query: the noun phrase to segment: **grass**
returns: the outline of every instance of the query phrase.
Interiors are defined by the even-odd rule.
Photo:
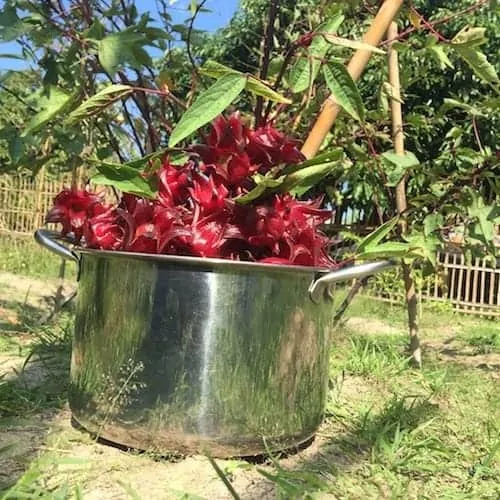
[[[59,277],[61,265],[61,259],[39,245],[35,242],[34,238],[25,236],[11,236],[0,233],[0,272],[4,271],[24,276],[39,278],[48,278],[55,279]],[[65,267],[65,277],[68,279],[74,279],[76,275],[76,270],[73,264],[67,263]]]
[[[499,325],[495,322],[465,317],[445,311],[425,311],[421,321],[423,341],[428,343],[423,370],[412,369],[407,362],[406,351],[405,310],[360,297],[355,301],[349,315],[362,319],[351,326],[348,321],[332,348],[329,399],[324,423],[315,446],[294,457],[270,456],[263,464],[217,460],[217,473],[230,482],[233,498],[250,497],[245,488],[250,484],[272,484],[279,499],[311,498],[370,499],[388,498],[431,499],[497,499],[500,495],[500,384],[497,360]],[[27,460],[22,473],[13,474],[1,498],[44,498],[79,499],[99,490],[105,480],[116,498],[214,498],[218,495],[196,490],[206,472],[190,469],[185,493],[170,484],[182,462],[174,464],[149,455],[118,454],[92,441],[89,436],[73,429],[60,427],[54,417],[64,406],[67,394],[67,375],[72,317],[68,314],[59,316],[55,324],[41,327],[28,323],[29,345],[22,345],[23,353],[41,360],[50,376],[34,386],[20,383],[17,379],[0,379],[0,438],[5,429],[20,434],[40,417],[45,430],[35,449],[28,453],[0,445],[0,462],[22,452]],[[4,349],[15,354],[19,348],[8,334],[0,337]],[[489,362],[474,362],[477,355],[488,356]],[[133,482],[133,472],[140,471],[141,480]]]

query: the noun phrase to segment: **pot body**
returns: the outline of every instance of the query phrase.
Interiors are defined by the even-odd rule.
[[[227,266],[186,258],[180,262],[109,252],[83,252],[80,257],[80,277],[71,370],[70,406],[77,422],[97,436],[125,446],[167,454],[185,454],[209,452],[216,457],[247,456],[296,446],[311,438],[321,422],[326,399],[330,346],[335,308],[327,293],[318,304],[311,301],[306,291],[318,274],[313,270],[258,266],[254,268],[236,263]]]

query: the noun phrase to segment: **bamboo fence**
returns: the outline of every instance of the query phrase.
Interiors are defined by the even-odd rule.
[[[418,293],[420,301],[440,302],[450,304],[455,310],[469,314],[492,318],[500,317],[500,258],[497,259],[495,268],[484,259],[476,258],[469,264],[462,252],[454,249],[445,252],[439,252],[437,256],[441,270],[424,281],[423,285],[419,287]],[[363,294],[382,301],[396,304],[404,302],[404,288],[401,280],[399,288],[391,287],[392,292],[374,282],[363,290]],[[398,281],[396,276],[394,283]]]

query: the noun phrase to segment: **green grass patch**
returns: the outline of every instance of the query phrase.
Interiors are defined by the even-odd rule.
[[[61,270],[61,259],[36,243],[34,238],[28,236],[18,237],[11,236],[4,234],[0,234],[0,272],[4,271],[30,277],[43,278],[58,278]],[[64,272],[67,279],[75,279],[76,275],[76,269],[74,264],[70,263],[66,263]]]

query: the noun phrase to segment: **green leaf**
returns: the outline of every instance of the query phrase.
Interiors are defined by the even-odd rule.
[[[314,36],[314,38],[308,50],[309,58],[299,58],[293,66],[290,72],[289,77],[290,87],[293,93],[300,93],[309,88],[317,77],[321,65],[321,61],[325,56],[330,46],[323,36]],[[344,20],[344,15],[339,15],[328,21],[317,29],[316,33],[335,33]]]
[[[335,148],[328,151],[322,153],[297,165],[290,165],[284,168],[283,171],[284,174],[290,174],[306,167],[327,163],[332,162],[337,162],[345,159],[345,155],[342,148]]]
[[[133,49],[136,49],[147,42],[141,34],[125,31],[124,32],[116,33],[109,35],[99,41],[98,57],[103,68],[112,76],[114,75],[120,66],[127,62],[136,60]]]
[[[440,110],[441,113],[445,113],[451,109],[460,109],[465,111],[473,116],[485,116],[485,113],[484,113],[476,107],[466,103],[461,102],[457,100],[449,98],[444,98],[443,104]]]
[[[112,186],[125,193],[129,193],[146,198],[154,198],[156,194],[153,190],[148,182],[142,177],[137,169],[124,165],[118,165],[110,163],[101,163],[95,167],[100,173],[91,178],[91,182],[95,184]]]
[[[359,251],[355,258],[362,259],[387,258],[421,257],[423,253],[412,247],[408,243],[396,242],[387,242],[374,246],[365,247],[363,251]]]
[[[365,237],[360,243],[358,247],[358,252],[362,253],[366,248],[375,246],[391,232],[397,224],[399,220],[399,217],[395,217],[382,225],[374,231]]]
[[[426,216],[424,220],[424,234],[426,237],[429,236],[442,226],[444,220],[443,216],[439,213],[434,213]]]
[[[16,40],[27,34],[35,28],[35,24],[24,22],[26,18],[22,19],[18,17],[17,12],[15,7],[6,4],[0,12],[0,41],[5,42]]]
[[[386,161],[386,166],[388,181],[386,186],[396,186],[404,176],[409,169],[419,165],[419,161],[413,153],[408,151],[403,155],[397,154],[393,151],[389,151],[382,154],[382,158]]]
[[[472,198],[472,203],[468,208],[468,213],[470,217],[476,219],[478,223],[476,228],[473,231],[484,240],[484,242],[488,244],[492,242],[495,234],[495,222],[493,215],[495,212],[495,206],[486,205],[482,196],[473,193]]]
[[[296,171],[286,176],[286,178],[281,190],[290,193],[295,196],[301,196],[304,194],[329,175],[333,173],[338,165],[338,161],[306,167]]]
[[[487,29],[483,27],[476,27],[466,26],[458,33],[455,36],[450,42],[454,45],[459,45],[467,47],[474,47],[479,46],[487,42],[487,39],[485,35]]]
[[[227,108],[245,88],[247,80],[245,76],[238,74],[227,74],[221,78],[199,96],[190,108],[184,113],[179,122],[173,130],[169,140],[169,147],[172,147],[215,118]]]
[[[238,71],[232,69],[217,62],[209,60],[204,64],[200,70],[201,73],[214,78],[220,78],[228,74],[234,74],[244,76],[247,78],[246,86],[246,90],[256,95],[258,95],[275,102],[290,104],[292,101],[273,90],[270,86],[252,75],[245,75]]]
[[[445,50],[442,45],[434,45],[430,47],[429,48],[431,54],[435,56],[437,60],[440,64],[441,69],[445,69],[447,67],[453,69],[453,64],[446,53]]]
[[[459,46],[449,45],[456,50],[459,55],[469,66],[481,80],[487,83],[495,83],[499,81],[499,79],[494,66],[488,61],[486,55],[478,50],[464,46],[457,45]]]
[[[133,92],[133,88],[127,85],[113,84],[106,87],[90,98],[69,114],[68,121],[70,123],[74,123],[79,121],[96,115],[115,102],[126,97]]]
[[[235,201],[240,204],[245,204],[249,203],[262,196],[266,191],[270,190],[274,190],[283,184],[285,178],[286,177],[282,176],[276,179],[269,176],[263,176],[258,174],[253,177],[253,179],[256,183],[256,186],[250,191],[244,195],[235,198]]]
[[[326,33],[321,33],[327,41],[334,45],[350,48],[356,50],[366,50],[375,53],[380,54],[384,54],[384,51],[372,45],[359,41],[351,40]]]
[[[37,107],[41,109],[30,121],[20,136],[24,137],[29,134],[33,133],[43,127],[47,123],[64,110],[73,98],[74,96],[56,87],[49,87],[48,96],[42,95],[41,99],[37,102]]]
[[[346,68],[343,64],[331,62],[328,66],[324,66],[323,69],[325,80],[336,102],[350,115],[357,120],[364,121],[365,112],[364,105],[356,85]]]

